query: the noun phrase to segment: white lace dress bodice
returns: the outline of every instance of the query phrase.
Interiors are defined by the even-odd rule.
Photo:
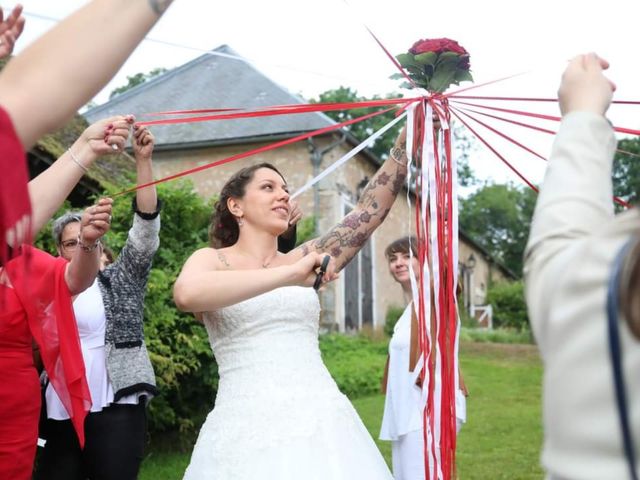
[[[318,343],[318,323],[320,308],[317,295],[312,288],[283,287],[228,307],[204,314],[204,321],[218,366],[220,379],[214,408],[203,425],[184,478],[190,480],[213,479],[273,479],[362,480],[393,479],[374,442],[347,398],[340,392],[322,361]]]

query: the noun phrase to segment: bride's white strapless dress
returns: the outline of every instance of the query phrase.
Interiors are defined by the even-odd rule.
[[[184,480],[272,480],[392,480],[392,476],[374,442],[348,399],[340,392],[321,359],[318,342],[318,323],[320,308],[316,292],[312,288],[284,287],[204,315],[204,321],[218,366],[220,378],[215,405],[203,425],[184,476]]]

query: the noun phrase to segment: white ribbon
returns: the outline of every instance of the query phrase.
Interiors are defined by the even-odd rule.
[[[293,199],[305,192],[315,184],[329,175],[373,142],[406,116],[406,112],[403,113],[387,124],[358,145],[315,177],[310,180],[298,190],[292,194],[290,198]]]

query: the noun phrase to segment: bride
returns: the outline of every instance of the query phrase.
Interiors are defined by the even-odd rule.
[[[193,253],[184,266],[174,286],[174,300],[182,311],[201,312],[218,366],[220,378],[215,406],[202,427],[184,478],[190,480],[210,479],[339,480],[391,480],[392,476],[376,446],[348,399],[340,392],[321,359],[318,343],[319,300],[313,286],[318,276],[324,282],[331,282],[356,254],[387,215],[406,178],[405,133],[403,128],[390,155],[366,187],[354,209],[325,235],[306,243],[286,254],[277,252],[277,237],[289,227],[289,194],[286,181],[272,165],[263,163],[239,170],[224,186],[212,217],[210,231],[213,248],[204,248]],[[320,269],[326,256],[330,258],[326,271]]]

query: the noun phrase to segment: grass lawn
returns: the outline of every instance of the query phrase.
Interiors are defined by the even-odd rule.
[[[467,421],[458,438],[457,459],[458,477],[463,480],[496,480],[500,479],[519,480],[542,479],[543,473],[539,465],[539,455],[542,439],[541,414],[540,408],[542,367],[535,347],[528,345],[481,343],[465,343],[461,345],[460,360],[470,394],[467,403]],[[166,447],[150,448],[143,464],[140,480],[181,480],[191,453],[172,450]],[[377,439],[381,421],[384,399],[380,394],[354,400],[354,405],[372,436]],[[376,441],[389,465],[391,458],[390,442]]]

